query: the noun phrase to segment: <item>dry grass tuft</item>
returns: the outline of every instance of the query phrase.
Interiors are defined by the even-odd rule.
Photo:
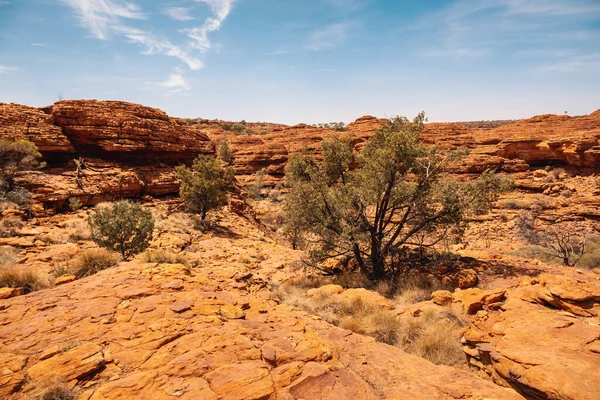
[[[25,223],[19,218],[12,216],[0,218],[0,237],[11,237],[18,236],[19,229],[23,227]]]
[[[20,265],[14,265],[8,264],[10,265],[0,268],[0,287],[18,288],[22,288],[24,294],[43,289],[49,287],[47,280],[42,277],[39,272],[27,267],[24,267]]]
[[[65,385],[57,385],[51,387],[47,389],[41,397],[41,400],[74,400],[76,397],[74,391],[70,389]]]
[[[120,257],[117,254],[105,249],[100,248],[96,249],[89,249],[82,252],[73,262],[71,266],[72,274],[80,278],[86,277],[94,274],[102,270],[118,265]]]
[[[0,247],[0,268],[10,265],[16,261],[17,257],[17,252],[13,247],[9,246],[2,246],[4,247]]]
[[[188,265],[188,260],[185,255],[181,253],[177,254],[173,252],[162,249],[158,250],[149,250],[143,253],[143,258],[144,262],[148,263],[171,264],[179,264]]]
[[[323,320],[354,332],[370,336],[381,342],[403,348],[407,352],[427,359],[435,364],[456,365],[465,364],[466,360],[460,342],[462,331],[467,322],[448,308],[436,307],[426,307],[415,316],[409,312],[397,317],[394,311],[385,309],[363,298],[349,300],[339,296],[305,296],[306,291],[330,282],[303,277],[285,283],[276,289],[276,293],[284,303],[320,316]],[[395,298],[404,304],[412,303],[418,300],[426,300],[437,284],[427,281],[416,279],[405,282],[401,287],[402,293]],[[375,285],[380,294],[393,292],[394,285],[380,284]]]

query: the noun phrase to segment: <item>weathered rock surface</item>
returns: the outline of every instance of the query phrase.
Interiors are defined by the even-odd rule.
[[[194,239],[187,254],[197,267],[189,268],[179,264],[145,264],[133,261],[95,275],[50,289],[0,301],[4,309],[0,315],[0,397],[9,399],[38,397],[51,384],[64,383],[74,387],[79,399],[165,398],[198,399],[367,399],[390,398],[431,399],[521,399],[512,389],[501,388],[466,371],[434,365],[423,359],[406,354],[398,348],[379,343],[370,338],[334,327],[304,312],[278,304],[267,287],[265,279],[276,279],[279,265],[295,253],[270,241],[242,218],[227,213],[220,224],[230,235],[205,235]]]
[[[51,155],[57,153],[73,153],[74,149],[70,141],[63,133],[60,127],[55,124],[52,116],[39,109],[17,104],[10,104],[0,103],[0,139],[9,140],[20,140],[25,139],[30,140],[35,143],[39,150],[46,155]]]
[[[600,320],[598,316],[600,309],[600,284],[589,277],[575,278],[566,274],[562,276],[544,274],[534,279],[527,278],[519,287],[505,290],[482,291],[478,289],[470,289],[455,293],[455,300],[461,302],[467,311],[473,314],[474,326],[468,328],[464,336],[464,348],[473,369],[503,385],[512,386],[529,399],[577,399],[588,400],[597,399],[600,376],[597,372],[600,368]]]
[[[58,102],[47,108],[56,123],[70,140],[80,154],[91,156],[117,157],[121,159],[129,156],[146,164],[150,155],[153,160],[164,160],[169,162],[193,159],[199,153],[214,153],[214,147],[206,135],[193,129],[178,120],[171,118],[161,110],[130,103],[117,101],[66,100]]]

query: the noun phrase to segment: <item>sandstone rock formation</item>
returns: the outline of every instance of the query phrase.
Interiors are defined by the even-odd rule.
[[[76,198],[84,205],[90,205],[109,200],[147,195],[175,194],[179,189],[173,167],[183,162],[189,162],[199,154],[214,154],[214,146],[205,134],[191,128],[182,121],[168,117],[163,111],[126,102],[81,100],[76,101],[60,101],[51,106],[41,109],[11,104],[0,104],[0,139],[26,138],[36,143],[49,165],[45,170],[21,175],[17,182],[35,192],[34,199],[37,203],[33,209],[35,215],[42,215],[64,209],[69,198]]]
[[[535,278],[527,278],[516,288],[485,291],[470,289],[455,293],[455,297],[473,317],[474,325],[468,328],[464,335],[464,350],[468,355],[471,366],[483,376],[488,376],[498,384],[514,387],[529,399],[574,399],[591,400],[597,398],[600,385],[600,377],[596,372],[600,367],[600,284],[586,275],[575,278],[567,271],[564,275],[543,274]]]

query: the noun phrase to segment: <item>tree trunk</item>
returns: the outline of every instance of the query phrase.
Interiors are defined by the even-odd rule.
[[[372,237],[371,244],[371,259],[373,271],[373,276],[375,280],[379,280],[384,278],[385,272],[385,258],[382,253],[381,244],[375,237]]]

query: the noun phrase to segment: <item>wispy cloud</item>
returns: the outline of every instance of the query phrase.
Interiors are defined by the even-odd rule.
[[[214,17],[207,18],[202,26],[195,28],[182,30],[192,41],[191,46],[202,52],[208,51],[211,47],[211,43],[208,37],[208,34],[219,30],[221,26],[233,8],[234,0],[193,0],[199,3],[205,3],[210,7]]]
[[[147,55],[162,54],[176,58],[183,62],[192,70],[198,70],[204,67],[202,61],[192,55],[190,51],[171,43],[170,41],[156,37],[150,32],[145,31],[135,28],[124,26],[115,26],[114,31],[127,38],[130,42],[138,44],[144,48],[143,53]]]
[[[600,53],[583,55],[565,58],[561,60],[541,66],[539,69],[540,72],[553,72],[562,73],[571,72],[596,71],[600,72]]]
[[[290,51],[286,50],[277,49],[277,50],[270,52],[264,54],[264,55],[269,56],[273,56],[286,55],[291,53]]]
[[[95,38],[103,40],[107,39],[108,34],[111,28],[122,23],[121,19],[142,19],[146,18],[137,5],[133,3],[129,3],[118,0],[58,0],[69,6],[74,10],[82,25],[90,31]]]
[[[183,21],[193,20],[194,18],[190,13],[191,10],[189,8],[181,7],[171,7],[163,9],[164,13],[174,20]]]
[[[520,53],[525,50],[536,50],[541,48],[550,52],[556,48],[569,47],[563,43],[555,43],[559,41],[576,41],[582,39],[581,31],[582,21],[600,17],[600,3],[596,0],[456,0],[446,7],[424,17],[411,28],[433,34],[430,41],[437,44],[420,52],[421,56],[436,56],[461,57],[500,54],[508,55]]]
[[[8,0],[0,0],[0,6],[2,6],[10,4]]]
[[[188,91],[192,88],[185,79],[181,71],[178,70],[174,73],[169,75],[166,81],[157,83],[159,84],[157,85],[165,88],[170,89],[169,93],[175,93],[183,91]]]
[[[37,43],[33,43],[29,44],[32,46],[39,47],[44,47],[47,45],[43,43],[39,43],[35,42]]]
[[[208,34],[219,30],[221,26],[231,11],[235,0],[193,0],[197,3],[203,4],[209,7],[213,15],[205,20],[201,26],[178,31],[188,36],[188,42],[181,44],[175,44],[170,40],[162,36],[157,36],[150,31],[137,28],[133,26],[133,20],[146,19],[146,15],[135,3],[124,0],[59,0],[73,9],[81,24],[96,38],[100,40],[107,40],[111,35],[124,37],[128,41],[139,45],[143,48],[142,53],[148,55],[160,54],[176,58],[193,70],[199,70],[204,66],[198,55],[212,49]],[[175,20],[185,21],[194,19],[191,13],[191,8],[176,7],[164,8],[165,13]]]
[[[312,32],[306,42],[304,47],[309,50],[316,51],[320,51],[329,50],[343,44],[346,40],[350,30],[353,24],[349,22],[343,22],[330,25]]]
[[[5,73],[17,72],[19,69],[20,68],[6,66],[0,64],[0,74]]]

